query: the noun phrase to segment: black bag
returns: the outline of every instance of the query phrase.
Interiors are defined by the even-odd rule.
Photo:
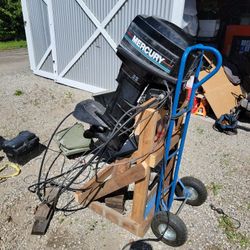
[[[35,134],[28,131],[23,131],[19,133],[19,135],[14,138],[10,140],[5,140],[3,143],[2,147],[7,156],[11,158],[15,158],[26,155],[26,154],[30,152],[34,149],[39,145],[39,139]]]

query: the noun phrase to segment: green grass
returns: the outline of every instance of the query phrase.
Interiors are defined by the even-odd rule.
[[[24,94],[25,93],[21,90],[19,89],[17,89],[14,94],[16,96],[20,96]]]
[[[216,182],[211,182],[209,186],[208,185],[208,189],[212,191],[213,193],[213,195],[218,195],[220,190],[223,188],[223,185],[215,183]]]
[[[242,247],[247,248],[250,246],[250,239],[245,235],[240,232],[236,231],[238,230],[234,227],[234,224],[230,218],[225,216],[223,216],[218,218],[219,226],[224,232],[225,233],[227,238],[230,242],[238,244]]]
[[[3,50],[8,50],[12,49],[25,48],[27,47],[27,45],[26,41],[22,40],[18,41],[12,41],[4,42],[0,42],[0,51]]]

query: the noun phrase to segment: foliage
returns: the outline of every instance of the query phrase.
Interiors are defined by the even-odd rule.
[[[25,93],[21,90],[19,89],[17,89],[14,94],[16,96],[20,96],[24,94]]]
[[[23,39],[25,38],[24,31],[24,26],[23,21],[21,4],[21,0],[0,0],[0,41],[18,40]]]
[[[26,41],[22,40],[18,41],[14,41],[0,42],[0,51],[2,50],[15,49],[22,48],[26,48],[27,46]]]
[[[226,216],[218,217],[219,227],[223,229],[224,233],[225,233],[227,238],[230,242],[238,244],[242,247],[247,248],[250,246],[250,240],[245,234],[241,234],[243,233],[237,231],[234,224],[230,218]]]
[[[208,189],[212,191],[213,193],[213,195],[218,195],[220,190],[223,188],[223,185],[215,183],[216,182],[211,182],[209,186],[208,185]]]

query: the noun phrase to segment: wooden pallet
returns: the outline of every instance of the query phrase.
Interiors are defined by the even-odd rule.
[[[143,237],[149,227],[154,214],[154,208],[157,184],[149,190],[150,179],[152,171],[163,158],[164,150],[164,136],[156,141],[157,128],[159,129],[164,112],[149,108],[136,117],[136,122],[137,126],[134,133],[139,136],[138,150],[129,158],[118,160],[99,171],[97,178],[94,177],[82,186],[83,192],[79,191],[75,193],[76,201],[84,206],[87,206],[97,213],[123,228],[138,236]],[[117,211],[115,206],[112,208],[97,200],[99,200],[120,190],[126,190],[129,184],[134,186],[133,193],[132,209],[125,215]],[[175,158],[174,158],[166,165],[166,175],[164,187],[168,186],[171,181]],[[180,130],[178,129],[172,136],[171,148],[177,147],[180,137]],[[123,197],[119,194],[122,200]]]

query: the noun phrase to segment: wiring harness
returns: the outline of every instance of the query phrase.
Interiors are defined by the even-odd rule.
[[[127,125],[139,115],[149,108],[154,108],[156,112],[164,107],[166,110],[165,118],[163,122],[165,125],[164,131],[167,131],[168,123],[170,118],[172,103],[172,90],[170,90],[166,81],[164,81],[165,90],[159,96],[149,99],[146,104],[138,103],[138,105],[131,107],[118,121],[107,141],[89,151],[84,153],[72,163],[67,166],[67,160],[61,151],[50,150],[53,139],[58,130],[63,124],[73,113],[70,113],[60,122],[52,134],[42,158],[38,176],[38,181],[27,188],[32,192],[36,194],[41,202],[51,206],[51,201],[45,196],[48,189],[56,191],[56,195],[53,199],[53,210],[67,213],[71,213],[85,208],[89,204],[83,205],[74,203],[74,192],[79,191],[85,191],[81,186],[94,175],[98,183],[98,178],[97,174],[99,170],[107,166],[109,161],[107,160],[103,161],[103,156],[108,147],[109,142],[118,136],[129,131],[133,131],[143,120],[138,119],[133,126],[128,128]],[[131,164],[142,161],[153,152],[147,152],[149,153],[132,160]],[[121,124],[121,123],[127,115],[132,114],[126,121]],[[157,142],[158,146],[164,138],[164,136]],[[119,167],[119,163],[112,163],[115,167]],[[52,152],[50,156],[48,156],[48,152]],[[100,188],[103,182],[99,182]],[[51,164],[47,164],[49,160]]]

